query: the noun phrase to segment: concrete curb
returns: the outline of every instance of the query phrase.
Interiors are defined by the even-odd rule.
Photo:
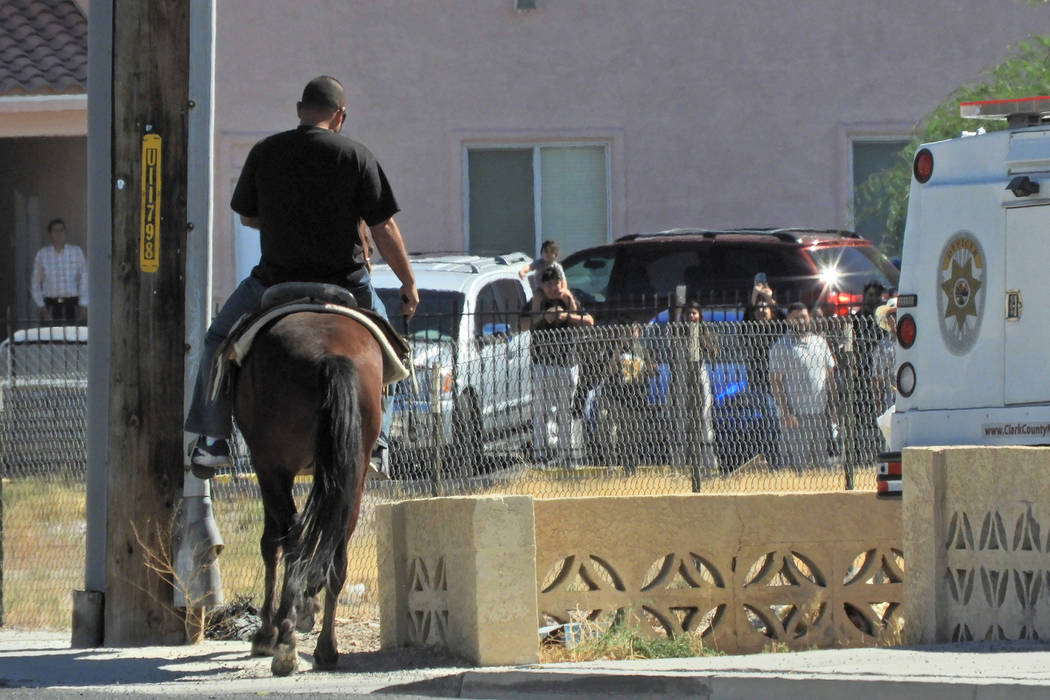
[[[895,700],[919,699],[924,700],[1035,700],[1050,697],[1050,687],[1032,682],[1011,683],[945,682],[941,680],[875,679],[858,676],[819,677],[808,674],[786,675],[673,674],[597,673],[563,672],[539,669],[535,671],[469,671],[458,674],[380,688],[374,692],[436,697],[501,699],[518,698],[687,697],[734,700],[781,700],[788,697],[807,698],[811,700],[884,700],[891,697]]]

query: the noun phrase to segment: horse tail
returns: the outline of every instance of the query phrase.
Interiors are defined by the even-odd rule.
[[[333,564],[341,559],[339,549],[345,546],[352,513],[356,510],[359,494],[356,488],[362,448],[360,411],[358,404],[358,373],[351,360],[343,356],[329,355],[321,359],[318,377],[323,398],[319,409],[315,443],[313,483],[299,521],[299,540],[291,562],[295,576],[311,590],[331,580]]]

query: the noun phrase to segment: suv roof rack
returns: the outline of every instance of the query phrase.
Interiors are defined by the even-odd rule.
[[[532,262],[526,254],[519,252],[511,252],[495,256],[483,256],[460,252],[436,252],[418,253],[414,252],[409,254],[410,262],[413,266],[441,266],[449,268],[456,267],[467,267],[471,273],[478,274],[482,271],[482,267],[488,265],[511,265],[517,263]]]
[[[768,228],[755,227],[755,228],[710,229],[702,228],[679,228],[653,232],[642,232],[626,235],[617,239],[621,241],[634,240],[653,237],[661,237],[683,235],[699,235],[709,239],[724,235],[770,235],[786,242],[798,242],[801,235],[823,234],[851,238],[861,238],[856,232],[833,229],[821,229],[794,227]]]
[[[515,251],[495,256],[494,261],[498,264],[509,265],[523,262],[528,263],[532,262],[532,259],[522,252]]]

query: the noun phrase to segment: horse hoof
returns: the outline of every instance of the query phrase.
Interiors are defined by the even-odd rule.
[[[271,671],[273,675],[281,677],[290,675],[297,670],[298,662],[298,657],[294,647],[284,644],[279,644],[275,647],[273,658],[271,664]]]
[[[337,652],[334,656],[328,657],[320,655],[319,656],[315,650],[313,665],[314,670],[321,671],[329,671],[337,669],[339,655]]]
[[[272,656],[274,652],[273,642],[272,640],[268,642],[260,641],[253,641],[251,648],[251,656]]]
[[[262,630],[257,631],[252,637],[251,654],[254,656],[272,656],[277,639],[276,629],[273,629],[271,633],[267,633]]]

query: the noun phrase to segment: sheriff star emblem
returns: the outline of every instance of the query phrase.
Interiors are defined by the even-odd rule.
[[[952,237],[945,246],[939,259],[938,275],[939,283],[938,306],[941,334],[949,350],[956,354],[966,353],[975,342],[979,332],[985,297],[983,292],[985,269],[983,252],[976,238],[966,233],[959,233]]]

